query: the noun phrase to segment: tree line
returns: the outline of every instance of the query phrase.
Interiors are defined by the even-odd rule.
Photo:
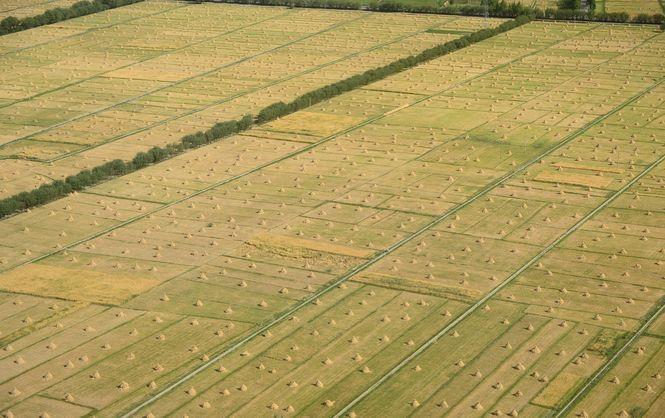
[[[0,35],[4,35],[58,22],[95,13],[119,7],[144,1],[144,0],[86,0],[75,3],[67,8],[56,8],[50,9],[39,15],[22,18],[11,16],[5,18],[0,21]]]
[[[196,148],[222,138],[248,129],[253,123],[253,116],[247,115],[240,119],[222,122],[216,124],[208,130],[184,136],[179,142],[162,147],[154,147],[147,151],[137,153],[131,161],[125,161],[118,159],[105,163],[92,169],[87,169],[61,180],[57,180],[43,185],[31,191],[19,193],[11,197],[0,200],[0,218],[61,198],[72,192],[79,191],[115,177],[127,174],[182,153],[189,149]]]
[[[250,128],[254,125],[268,122],[326,100],[356,88],[361,87],[476,43],[525,24],[532,20],[526,16],[520,16],[493,28],[483,29],[458,39],[447,42],[425,50],[418,54],[397,60],[387,65],[373,69],[303,94],[289,103],[277,102],[262,109],[256,116],[246,115],[240,119],[221,122],[217,123],[210,129],[183,136],[178,142],[161,147],[154,147],[147,151],[137,153],[130,162],[117,159],[88,170],[84,170],[63,180],[55,180],[30,191],[22,192],[10,197],[0,200],[0,218],[38,206],[63,197],[71,193],[132,172],[175,156],[191,149],[206,145]]]
[[[377,1],[373,0],[365,4],[361,1],[339,0],[200,0],[210,2],[291,7],[343,9],[358,9],[381,12],[399,12],[477,16],[486,16],[504,18],[512,18],[526,14],[534,19],[559,20],[571,20],[628,23],[636,23],[659,24],[665,22],[665,16],[661,14],[639,14],[632,17],[628,14],[623,12],[612,13],[596,12],[595,7],[595,1],[591,0],[589,10],[582,10],[579,6],[579,0],[562,0],[559,8],[552,8],[542,9],[525,5],[519,2],[503,0],[484,0],[478,5],[460,5],[452,4],[437,6],[404,4],[396,0]]]

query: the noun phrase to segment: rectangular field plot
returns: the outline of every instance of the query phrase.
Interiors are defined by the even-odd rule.
[[[21,294],[0,296],[0,318],[4,318],[14,351],[0,354],[4,363],[0,409],[35,414],[45,409],[100,416],[336,416],[368,416],[383,413],[426,416],[545,415],[559,410],[633,336],[652,341],[645,353],[657,353],[659,321],[648,336],[642,327],[662,301],[664,187],[663,127],[657,123],[665,112],[662,57],[665,38],[648,27],[597,24],[534,22],[283,118],[0,221],[0,289]],[[292,40],[337,24],[360,31],[374,19],[416,19],[423,29],[440,17],[226,6],[206,5],[197,10],[184,5],[180,18],[204,11],[234,14],[229,26],[267,14],[273,33],[261,26],[246,30],[261,48],[278,37]],[[134,110],[206,104],[217,88],[188,81],[167,94],[149,94],[133,103]],[[260,88],[260,96],[240,96],[225,109],[235,115],[301,91],[299,83]],[[220,109],[177,120],[179,130],[207,126]],[[156,82],[148,60],[135,79],[120,70],[111,77],[135,86],[144,81]],[[340,72],[315,79],[307,88],[359,70],[347,60],[335,64]],[[160,82],[206,63],[192,51],[191,67],[165,71]],[[76,168],[107,156],[100,146],[96,157],[57,160]],[[131,144],[157,144],[162,138],[155,132]],[[306,65],[281,55],[263,63]],[[328,37],[306,48],[339,47]],[[593,398],[587,407],[617,409]],[[659,404],[645,399],[638,408],[657,408]],[[112,117],[125,118],[125,109],[113,109]],[[54,302],[68,314],[49,308]],[[29,322],[42,325],[30,333]]]

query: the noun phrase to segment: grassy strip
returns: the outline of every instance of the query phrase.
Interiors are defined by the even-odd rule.
[[[396,0],[380,1],[372,0],[367,5],[360,1],[356,2],[341,0],[197,0],[221,3],[246,4],[256,5],[313,8],[347,9],[357,9],[381,12],[399,12],[472,16],[511,17],[526,15],[534,19],[587,21],[660,24],[665,22],[665,16],[661,14],[640,14],[632,17],[626,13],[610,13],[590,11],[552,8],[542,9],[525,5],[514,0],[510,2],[502,0],[487,0],[487,6],[481,5],[456,5],[436,6],[403,4]]]
[[[76,3],[67,8],[53,8],[41,14],[20,19],[16,17],[12,16],[7,17],[0,21],[0,35],[4,35],[58,22],[91,14],[144,1],[145,0],[85,0]]]
[[[56,180],[31,191],[25,192],[0,200],[0,218],[8,216],[49,202],[63,197],[72,192],[82,190],[118,176],[130,173],[180,154],[190,149],[197,148],[249,129],[254,125],[269,122],[357,88],[361,87],[463,48],[528,23],[531,19],[526,16],[520,16],[515,19],[501,24],[495,28],[483,29],[458,39],[447,42],[425,50],[418,54],[397,60],[391,63],[339,81],[304,94],[289,103],[278,102],[268,106],[260,111],[257,116],[247,115],[240,119],[217,123],[205,132],[201,131],[182,137],[179,142],[160,147],[155,147],[146,152],[139,152],[130,162],[117,159],[88,170],[84,170],[63,180]]]

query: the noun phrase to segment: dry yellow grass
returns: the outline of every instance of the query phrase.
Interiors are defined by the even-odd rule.
[[[343,126],[352,125],[360,122],[362,118],[355,116],[348,116],[318,113],[302,111],[278,120],[270,124],[272,129],[305,134],[320,135],[324,136],[333,134],[339,130],[339,126]]]
[[[53,266],[32,264],[18,268],[3,275],[0,281],[0,289],[14,292],[76,300],[107,304],[121,303],[130,296],[144,292],[158,284],[159,280],[139,277],[132,277],[120,274],[112,274]]]
[[[578,374],[574,374],[569,372],[563,372],[553,380],[549,384],[533,401],[535,404],[547,407],[552,407],[556,406],[568,391],[572,389],[583,376]]]

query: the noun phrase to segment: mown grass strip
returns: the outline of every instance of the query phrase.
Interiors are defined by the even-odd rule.
[[[364,86],[466,47],[528,23],[531,19],[526,16],[520,16],[513,20],[505,22],[495,28],[487,28],[425,50],[416,55],[402,58],[391,63],[339,81],[301,95],[289,103],[279,102],[271,104],[260,111],[256,116],[246,115],[240,119],[220,122],[209,129],[184,136],[178,142],[162,147],[154,147],[148,151],[137,153],[130,162],[117,159],[68,177],[45,184],[31,191],[22,192],[10,197],[0,200],[0,219],[61,198],[69,194],[98,184],[115,177],[128,174],[183,153],[191,149],[200,147],[249,129],[256,124],[266,123],[293,113],[357,88]]]
[[[56,8],[50,9],[39,15],[26,17],[20,19],[13,16],[9,16],[0,21],[0,36],[59,22],[100,12],[144,1],[145,0],[84,0],[78,2],[67,8]]]

